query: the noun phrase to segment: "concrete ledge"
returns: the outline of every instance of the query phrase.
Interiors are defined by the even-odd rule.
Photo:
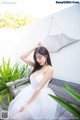
[[[54,78],[53,78],[51,82],[49,83],[49,87],[53,90],[56,95],[57,96],[63,99],[63,100],[67,100],[66,101],[79,107],[80,107],[80,104],[67,93],[62,87],[63,86],[66,84],[68,85],[73,89],[75,89],[73,90],[80,94],[80,84],[69,82],[67,82],[67,81]],[[21,90],[22,89],[27,86],[25,85],[28,85],[29,83],[29,78],[28,77],[26,78],[24,80],[24,78],[20,80],[18,80],[14,83],[17,83],[15,85],[17,85],[17,86],[16,89],[14,86],[13,88],[14,84],[10,83],[12,84],[9,84],[9,82],[7,86],[10,87],[11,85],[11,94],[14,98]],[[27,82],[28,82],[27,84],[24,84],[20,86],[19,87],[18,84],[24,83]]]
[[[68,85],[73,89],[75,89],[73,90],[80,94],[80,84],[69,82],[67,82],[67,81],[54,78],[53,78],[51,82],[49,83],[49,87],[53,90],[56,95],[57,96],[63,99],[64,100],[65,100],[70,103],[80,107],[80,105],[77,101],[76,103],[76,100],[71,97],[62,87],[63,86],[66,84]]]

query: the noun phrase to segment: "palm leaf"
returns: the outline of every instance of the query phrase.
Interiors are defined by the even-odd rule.
[[[75,116],[80,118],[80,110],[79,110],[70,104],[63,100],[57,97],[50,94],[47,94],[55,100],[66,109],[69,111]]]
[[[76,101],[80,103],[80,94],[77,93],[71,88],[67,85],[66,84],[63,88],[66,92],[70,94]]]
[[[2,101],[3,97],[7,92],[8,91],[4,90],[0,93],[0,103]]]
[[[9,91],[7,94],[8,101],[8,105],[9,104],[11,100],[11,96]]]

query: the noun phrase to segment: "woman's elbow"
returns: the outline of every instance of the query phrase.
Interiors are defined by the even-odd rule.
[[[22,56],[20,56],[20,59],[22,59]]]
[[[22,56],[20,56],[20,59],[24,60],[24,57]]]

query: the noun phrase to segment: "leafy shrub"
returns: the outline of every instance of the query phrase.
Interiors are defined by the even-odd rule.
[[[22,65],[21,67],[19,62],[16,62],[13,67],[11,67],[10,60],[9,58],[7,63],[4,59],[3,57],[2,62],[2,64],[0,66],[0,102],[1,102],[5,94],[7,94],[8,103],[8,105],[11,100],[10,89],[11,88],[7,88],[6,83],[9,82],[14,81],[18,79],[20,79],[27,76],[28,72],[28,65]]]

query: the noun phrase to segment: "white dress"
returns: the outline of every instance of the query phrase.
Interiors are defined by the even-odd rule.
[[[31,84],[27,86],[24,88],[23,89],[14,99],[15,100],[12,100],[9,106],[9,110],[8,108],[9,114],[9,120],[55,120],[55,114],[57,106],[57,102],[51,98],[48,94],[52,94],[55,95],[53,91],[48,87],[48,84],[50,80],[48,81],[39,93],[37,97],[35,99],[23,112],[19,112],[20,108],[28,101],[29,101],[29,100],[33,94],[35,90],[41,81],[43,76],[43,74],[39,74],[41,75],[37,75],[36,77],[33,77],[31,74],[30,79]]]

